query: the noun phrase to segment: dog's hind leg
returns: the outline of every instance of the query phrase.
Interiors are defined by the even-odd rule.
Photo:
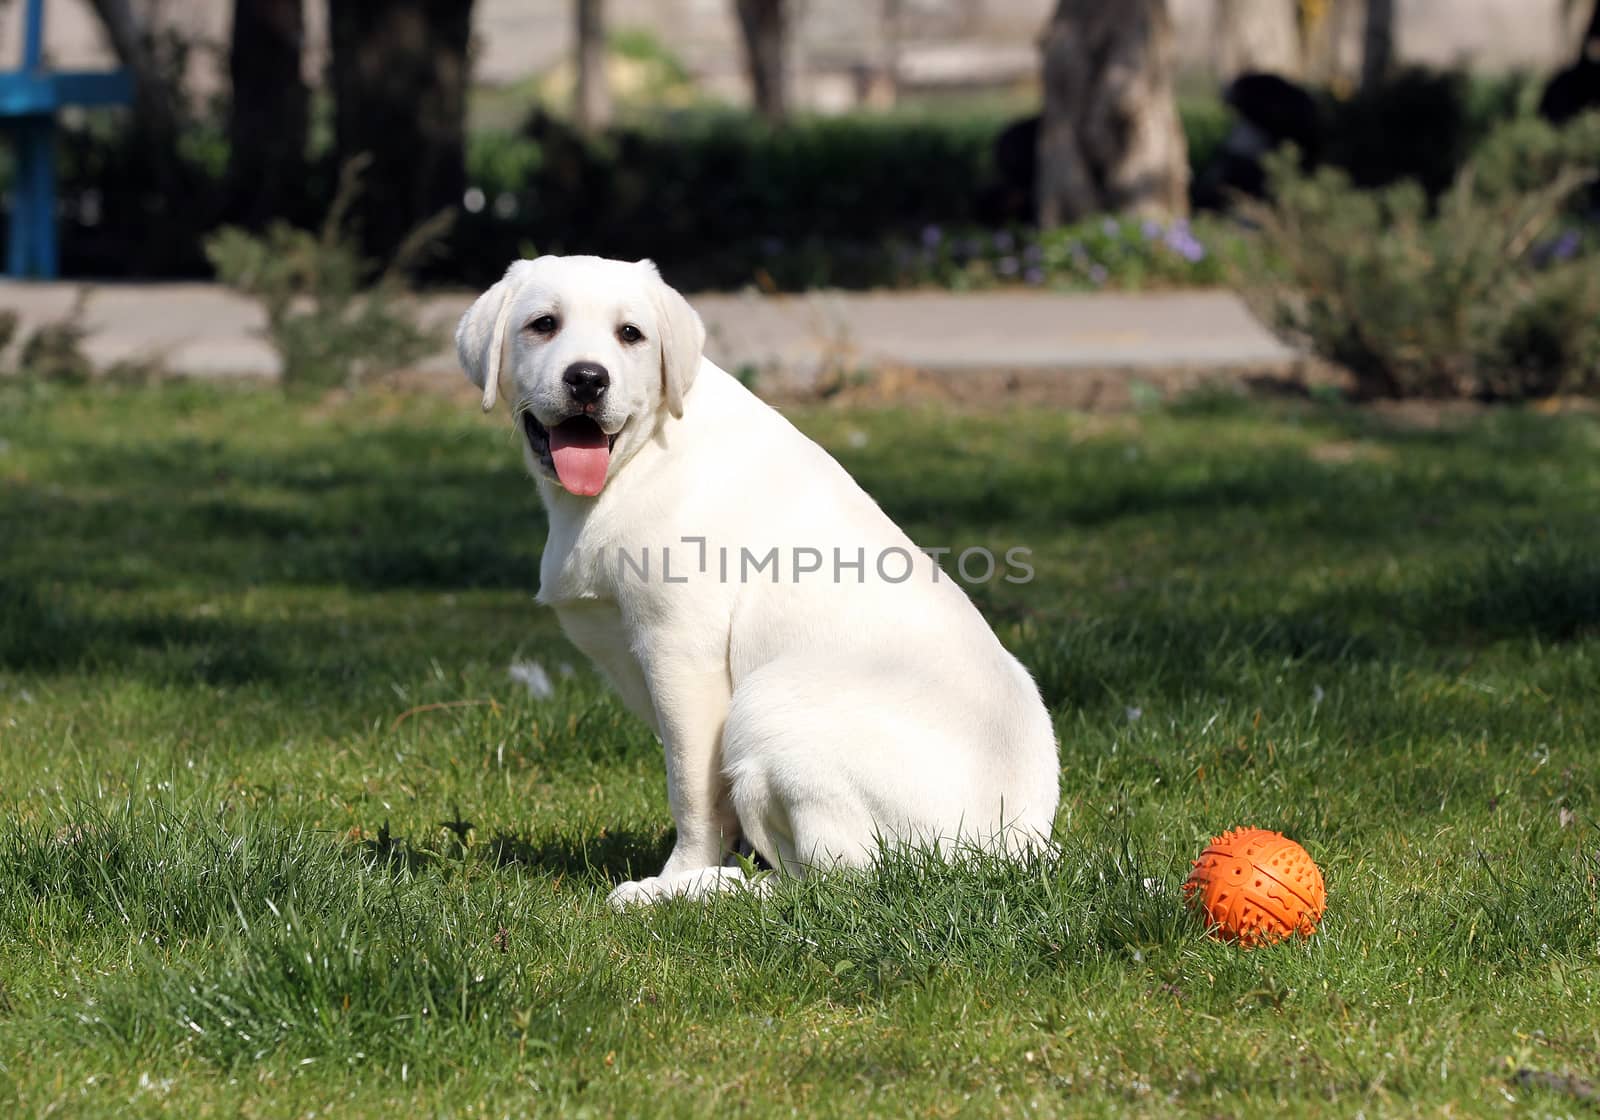
[[[1030,840],[1047,835],[1055,802],[1054,739],[1046,721],[1036,728],[1010,726],[1002,719],[971,718],[966,713],[983,705],[950,702],[960,685],[934,689],[917,679],[821,659],[771,664],[744,678],[734,692],[723,737],[723,759],[740,828],[761,854],[784,874],[802,875],[828,867],[860,867],[873,863],[885,845],[948,845],[1020,851]],[[1018,754],[1027,754],[1027,765],[1016,764]]]

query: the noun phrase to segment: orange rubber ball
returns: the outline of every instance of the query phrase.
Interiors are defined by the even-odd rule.
[[[1295,933],[1309,937],[1325,912],[1326,894],[1322,873],[1306,851],[1297,843],[1276,832],[1264,829],[1238,828],[1214,837],[1200,856],[1183,888],[1189,904],[1202,912],[1214,936],[1250,947],[1275,943]]]

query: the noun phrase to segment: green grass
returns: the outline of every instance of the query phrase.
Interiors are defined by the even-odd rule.
[[[309,408],[263,392],[186,388],[90,392],[11,384],[0,388],[0,1091],[17,1115],[685,1115],[1416,1115],[1578,1111],[1577,1097],[1513,1079],[1517,1069],[1600,1078],[1600,422],[1505,410],[1441,431],[1404,430],[1358,412],[1204,399],[1167,411],[1117,417],[817,411],[797,415],[921,542],[1033,549],[1034,583],[979,587],[975,598],[1041,682],[1061,735],[1060,863],[949,866],[924,853],[893,858],[876,875],[808,880],[771,896],[612,916],[601,900],[613,880],[654,869],[671,840],[658,751],[531,601],[544,522],[504,426],[442,399],[375,395]],[[1247,954],[1209,940],[1181,908],[1176,889],[1208,835],[1239,823],[1287,830],[1319,859],[1331,891],[1324,930],[1310,941]],[[540,661],[556,685],[540,700],[507,676],[513,660]]]

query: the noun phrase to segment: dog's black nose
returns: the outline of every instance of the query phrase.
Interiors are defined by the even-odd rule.
[[[580,361],[572,364],[564,371],[563,381],[576,401],[582,404],[592,404],[598,401],[608,388],[610,383],[609,373],[604,367],[594,362]]]

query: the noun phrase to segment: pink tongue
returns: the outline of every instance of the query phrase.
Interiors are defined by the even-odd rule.
[[[578,417],[549,430],[549,443],[552,459],[561,484],[571,493],[582,496],[599,495],[605,483],[609,464],[610,450],[609,439],[594,421]]]

